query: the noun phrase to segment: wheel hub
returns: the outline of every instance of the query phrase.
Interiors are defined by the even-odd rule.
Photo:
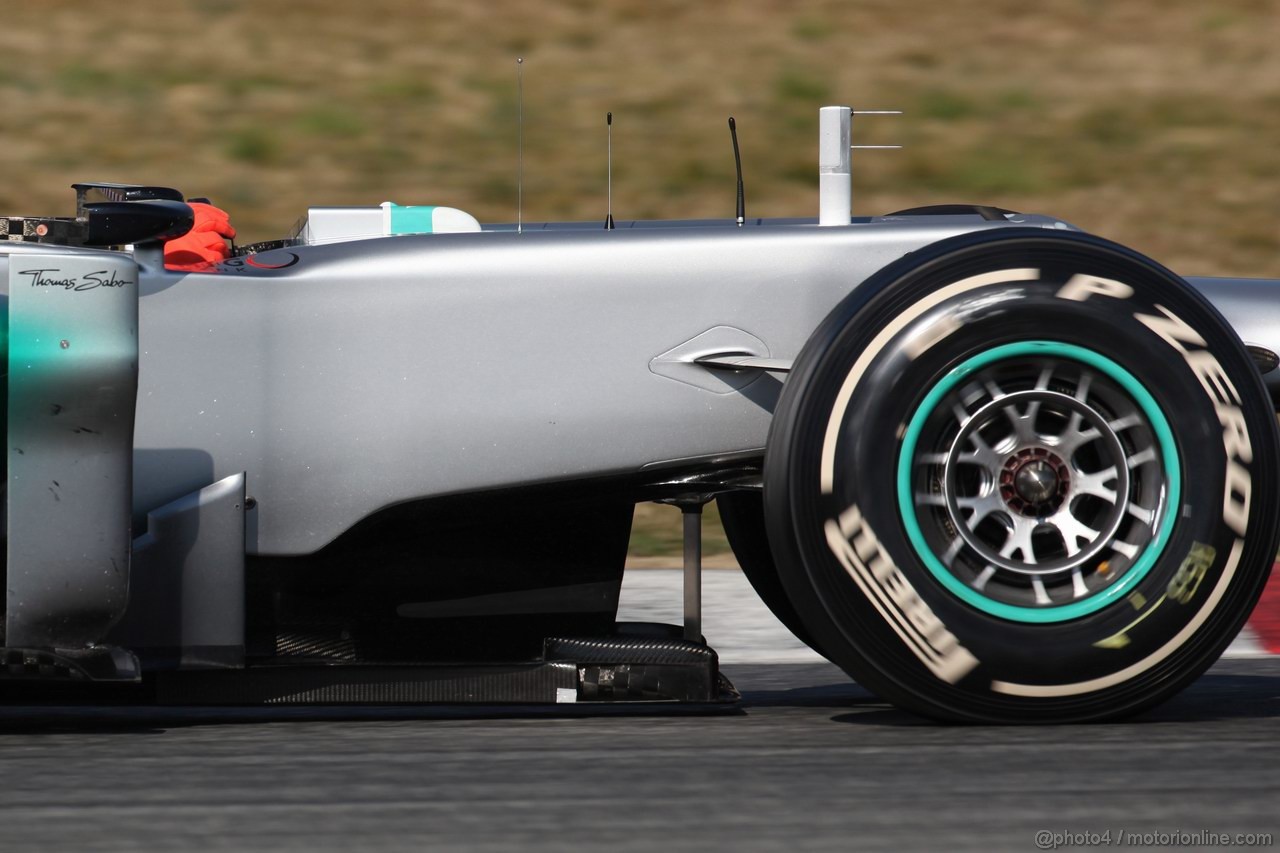
[[[1043,447],[1031,447],[1020,450],[1009,456],[1002,467],[999,477],[1000,494],[1008,508],[1026,517],[1044,517],[1057,510],[1070,493],[1071,478],[1068,465],[1058,455]]]

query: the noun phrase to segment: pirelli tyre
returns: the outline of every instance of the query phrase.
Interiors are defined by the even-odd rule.
[[[1168,697],[1208,668],[1239,630],[1261,592],[1277,546],[1277,430],[1267,395],[1245,348],[1211,306],[1175,274],[1131,250],[1086,234],[1001,228],[948,239],[906,256],[865,281],[830,314],[805,345],[785,386],[768,439],[763,480],[767,532],[787,599],[817,645],[856,679],[900,707],[947,720],[991,722],[1084,721],[1134,713]]]

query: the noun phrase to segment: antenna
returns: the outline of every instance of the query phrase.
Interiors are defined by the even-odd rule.
[[[518,115],[517,119],[518,139],[517,188],[518,200],[517,233],[522,233],[522,189],[523,167],[523,93],[522,79],[523,57],[517,57],[517,97]]]
[[[607,216],[605,224],[605,230],[614,230],[615,226],[614,219],[612,215],[612,173],[611,169],[612,155],[612,146],[611,142],[612,132],[612,111],[606,113],[607,137]]]
[[[734,153],[737,176],[736,222],[739,227],[743,227],[745,220],[745,203],[741,161],[735,120],[731,115],[728,120],[728,124],[731,135]]]

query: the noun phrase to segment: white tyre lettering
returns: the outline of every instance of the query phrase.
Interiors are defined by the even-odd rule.
[[[1216,357],[1207,349],[1188,350],[1187,343],[1207,347],[1203,337],[1188,324],[1164,306],[1156,305],[1162,316],[1138,314],[1134,317],[1179,351],[1212,402],[1222,429],[1222,442],[1227,461],[1225,477],[1222,518],[1224,523],[1242,538],[1247,531],[1251,494],[1251,474],[1245,466],[1253,460],[1251,442],[1242,411],[1237,404],[1241,402],[1240,395]]]
[[[1220,422],[1223,427],[1223,442],[1228,458],[1236,458],[1247,464],[1253,461],[1251,442],[1247,427],[1245,423],[1242,410],[1236,406],[1219,406],[1216,411]]]
[[[1153,306],[1165,316],[1159,316],[1140,314],[1134,314],[1135,318],[1150,329],[1176,349],[1185,354],[1186,350],[1184,343],[1190,343],[1202,347],[1208,346],[1201,335],[1186,323],[1163,306],[1158,304]]]
[[[858,507],[852,504],[835,520],[826,521],[824,528],[830,549],[870,602],[915,656],[942,681],[955,684],[979,663],[936,616],[880,545],[874,533],[865,522]]]
[[[1251,495],[1251,473],[1233,458],[1227,465],[1223,507],[1223,521],[1239,536],[1243,537],[1247,529]]]
[[[1216,358],[1206,349],[1185,352],[1185,360],[1195,373],[1199,382],[1215,403],[1236,404],[1241,402],[1239,394]]]
[[[1131,286],[1122,282],[1085,274],[1076,274],[1055,294],[1057,298],[1079,301],[1085,301],[1093,294],[1119,299],[1127,299],[1132,296],[1134,292]]]

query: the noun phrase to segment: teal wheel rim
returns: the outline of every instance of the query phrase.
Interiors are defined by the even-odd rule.
[[[1153,567],[1170,538],[1180,500],[1181,480],[1180,462],[1171,428],[1155,399],[1132,374],[1112,360],[1090,349],[1060,342],[1041,340],[1000,345],[971,357],[947,373],[930,389],[912,416],[904,434],[897,465],[897,495],[899,511],[911,545],[925,566],[941,585],[964,602],[992,616],[1023,623],[1053,623],[1079,618],[1100,610],[1127,596]],[[1159,453],[1155,462],[1163,473],[1159,503],[1151,510],[1150,537],[1130,559],[1130,563],[1116,579],[1105,582],[1100,572],[1088,579],[1101,585],[1069,602],[1029,605],[1003,600],[963,579],[946,566],[925,535],[917,507],[918,496],[913,490],[913,472],[921,437],[940,403],[957,389],[979,377],[986,370],[1003,368],[1020,360],[1039,359],[1095,370],[1127,395],[1141,415]],[[1019,510],[1004,509],[1015,530],[1023,521],[1018,517],[1039,510],[1023,508]],[[1116,547],[1129,543],[1107,541],[1101,547]],[[1005,566],[986,566],[996,574]],[[1009,465],[1020,465],[1011,454]],[[1013,550],[1028,559],[1028,551]],[[1036,593],[1044,591],[1042,579]]]

